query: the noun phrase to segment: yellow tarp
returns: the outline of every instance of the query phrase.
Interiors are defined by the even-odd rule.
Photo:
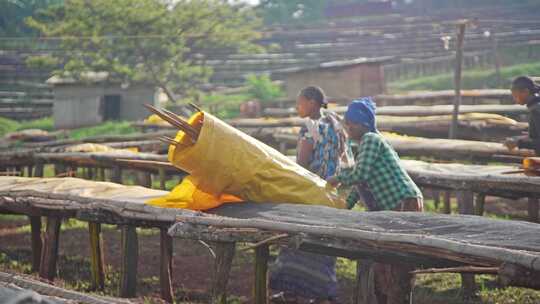
[[[167,196],[149,201],[151,205],[174,208],[185,208],[195,210],[204,210],[216,207],[225,202],[247,201],[259,203],[289,203],[323,205],[344,209],[344,203],[335,190],[319,177],[300,166],[276,150],[230,126],[210,114],[201,112],[193,116],[189,121],[191,125],[200,130],[200,135],[195,144],[189,145],[182,132],[178,133],[176,140],[187,145],[171,146],[169,150],[169,161],[175,166],[191,174]]]

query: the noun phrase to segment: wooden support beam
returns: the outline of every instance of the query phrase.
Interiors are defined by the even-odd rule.
[[[458,123],[459,108],[461,104],[462,99],[461,92],[462,72],[463,58],[463,48],[466,25],[465,21],[464,23],[458,25],[458,31],[457,44],[456,57],[454,79],[455,98],[454,103],[454,109],[452,117],[452,122],[449,134],[449,139],[454,139],[458,137]]]
[[[106,180],[106,177],[105,168],[101,167],[97,170],[99,171],[99,179],[97,180],[104,181]]]
[[[434,202],[435,207],[438,211],[438,209],[440,205],[440,199],[441,195],[440,190],[436,189],[432,189],[431,191],[432,191]]]
[[[226,288],[233,259],[235,252],[236,243],[230,242],[231,243],[215,242],[213,245],[215,254],[216,254],[214,266],[214,270],[212,280],[211,295],[211,299],[210,303],[215,304],[226,304],[227,302]]]
[[[40,216],[29,216],[30,221],[31,225],[31,239],[32,245],[31,243],[32,251],[32,272],[38,272],[40,268],[41,257],[42,251],[42,247],[43,245],[41,235],[41,226],[42,224]]]
[[[161,227],[160,232],[160,275],[161,295],[162,299],[169,303],[173,303],[174,295],[172,285],[172,278],[173,256],[173,239],[167,233],[167,229]]]
[[[111,182],[116,183],[122,184],[122,168],[121,170],[120,166],[115,166],[114,168],[113,166],[111,178]]]
[[[92,290],[103,290],[104,288],[105,276],[104,263],[103,242],[101,236],[101,224],[94,222],[88,222],[89,230],[90,241],[91,257],[91,266],[92,284],[91,286]]]
[[[458,201],[459,214],[474,214],[475,209],[474,206],[474,193],[470,191],[462,190],[456,192],[456,196]],[[468,301],[475,298],[477,289],[475,278],[474,274],[463,274],[462,272],[461,277],[463,300]]]
[[[122,233],[121,239],[122,255],[122,259],[120,279],[120,285],[119,296],[125,298],[136,297],[137,270],[138,258],[138,238],[135,226],[126,225],[121,227]]]
[[[451,192],[449,191],[445,191],[444,194],[444,211],[442,211],[446,214],[451,214]]]
[[[255,272],[254,295],[254,304],[266,304],[268,299],[268,283],[267,279],[268,273],[269,247],[269,245],[265,244],[255,248]]]
[[[476,195],[475,210],[475,214],[479,216],[483,216],[484,214],[485,198],[485,194],[478,194]]]
[[[39,273],[40,277],[48,280],[53,281],[56,274],[57,263],[59,242],[59,237],[62,218],[58,217],[47,217],[47,224],[46,231],[44,235],[44,239],[40,264],[40,269]]]
[[[164,167],[159,169],[159,173],[160,189],[162,190],[166,190],[166,176]]]
[[[378,304],[378,300],[375,293],[375,275],[372,266],[376,263],[371,260],[366,259],[356,260],[356,285],[353,294],[353,304]]]
[[[138,185],[148,188],[150,188],[152,187],[152,183],[151,174],[146,172],[137,172],[137,181]]]
[[[529,198],[528,201],[528,215],[529,221],[533,222],[538,223],[539,219],[539,202],[538,198]]]
[[[43,177],[43,170],[44,164],[42,162],[38,162],[36,165],[36,169],[34,171],[34,177]]]

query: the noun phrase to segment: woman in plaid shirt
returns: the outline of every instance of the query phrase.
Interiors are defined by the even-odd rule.
[[[351,186],[352,190],[347,200],[348,207],[352,209],[361,197],[369,211],[391,210],[396,211],[423,211],[423,198],[421,192],[400,164],[399,156],[376,129],[375,116],[375,105],[370,97],[354,101],[350,104],[345,115],[345,126],[350,139],[359,144],[359,150],[353,167],[327,179],[327,182],[334,186],[340,185]],[[412,276],[408,273],[413,269],[407,265],[399,265],[375,264],[374,268],[375,274],[375,292],[380,303],[407,303],[411,288]]]

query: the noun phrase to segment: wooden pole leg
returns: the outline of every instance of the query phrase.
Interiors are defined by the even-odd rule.
[[[44,164],[40,162],[38,162],[35,167],[34,174],[33,176],[36,177],[43,177],[44,175]]]
[[[162,190],[166,190],[166,178],[165,169],[161,168],[159,169],[159,173],[160,189]]]
[[[459,210],[460,214],[466,214],[470,215],[475,213],[474,206],[474,193],[470,191],[462,190],[456,192],[456,197],[458,201]],[[462,284],[463,300],[468,301],[475,298],[477,287],[475,281],[475,274],[461,274]]]
[[[451,212],[451,192],[449,191],[445,191],[444,194],[444,211],[442,211],[446,214],[450,214]]]
[[[101,224],[93,222],[88,222],[89,228],[90,244],[91,252],[91,266],[92,284],[91,286],[92,290],[103,290],[104,286],[105,278],[104,263],[103,244],[101,234]]]
[[[30,221],[31,225],[32,259],[32,272],[38,272],[40,269],[40,265],[42,252],[42,248],[43,244],[41,236],[41,228],[42,222],[40,216],[29,216]]]
[[[477,298],[476,294],[477,286],[475,280],[475,275],[473,274],[461,274],[462,288],[464,302],[465,301],[467,302],[476,298]]]
[[[43,245],[41,257],[40,266],[39,276],[50,281],[53,281],[56,274],[58,252],[59,242],[59,237],[62,217],[47,217],[47,224],[46,231],[44,235]]]
[[[174,295],[172,285],[172,277],[173,255],[173,239],[167,233],[167,229],[162,228],[164,229],[160,229],[160,249],[161,253],[160,262],[160,275],[161,295],[162,299],[169,303],[173,302]]]
[[[127,225],[122,227],[121,243],[122,251],[122,259],[120,279],[120,288],[119,293],[120,297],[128,298],[136,296],[137,271],[138,257],[138,239],[136,229],[136,227]]]
[[[353,304],[377,304],[378,300],[375,294],[375,278],[372,265],[373,266],[374,262],[370,260],[357,260],[356,265],[356,285],[354,290],[353,299]]]
[[[112,170],[111,175],[111,182],[121,184],[122,182],[122,170],[119,166],[115,166]]]
[[[268,299],[268,290],[267,279],[268,271],[269,249],[269,245],[263,245],[255,248],[255,272],[254,295],[254,304],[266,304]]]
[[[439,210],[438,209],[440,205],[440,191],[436,189],[432,189],[432,194],[434,201],[435,209]]]
[[[477,194],[476,198],[475,207],[475,214],[479,216],[483,216],[484,214],[485,198],[485,194]]]
[[[213,247],[216,255],[214,266],[214,271],[212,280],[211,297],[211,304],[226,304],[227,302],[226,288],[232,263],[235,252],[235,243],[229,242],[215,242]]]
[[[539,202],[538,198],[529,198],[528,201],[528,213],[529,221],[538,223],[537,222],[539,221]]]
[[[144,172],[140,172],[138,173],[137,174],[137,184],[144,187],[149,188],[153,187],[152,186],[152,182],[151,175],[152,174]]]

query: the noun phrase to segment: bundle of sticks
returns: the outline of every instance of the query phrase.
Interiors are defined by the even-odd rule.
[[[185,134],[191,144],[195,144],[199,136],[200,130],[199,130],[191,125],[184,119],[178,115],[172,112],[165,109],[159,109],[149,104],[145,104],[145,107],[150,111],[155,114],[168,123],[177,128]],[[185,146],[190,144],[180,142],[173,138],[166,136],[162,136],[157,139],[163,142],[170,145],[179,146]],[[199,112],[202,110],[194,104],[190,103],[189,105],[193,108],[195,112]]]

